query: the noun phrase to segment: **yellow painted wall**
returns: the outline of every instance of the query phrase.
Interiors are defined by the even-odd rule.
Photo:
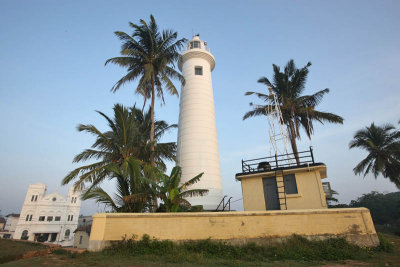
[[[287,204],[288,210],[297,209],[305,209],[303,208],[312,209],[327,208],[325,193],[324,193],[321,181],[320,174],[318,171],[313,171],[309,172],[299,172],[295,173],[296,181],[298,190],[298,194],[286,194],[287,200]]]
[[[120,240],[125,236],[130,237],[135,234],[139,238],[145,234],[163,240],[167,239],[176,241],[181,240],[197,240],[210,238],[216,240],[246,241],[265,240],[269,238],[283,238],[295,234],[313,237],[322,237],[328,235],[345,235],[350,241],[361,245],[372,246],[377,245],[378,241],[373,223],[368,209],[362,208],[355,208],[351,209],[325,209],[282,211],[225,212],[179,213],[144,213],[140,214],[114,213],[94,214],[93,219],[93,224],[90,239],[89,250],[98,250],[106,246],[108,241]]]
[[[321,178],[326,178],[326,166],[323,165],[314,167],[285,170],[283,174],[285,175],[295,173],[298,194],[286,194],[286,202],[288,210],[305,209],[316,209],[327,208],[326,200],[322,185]],[[263,185],[262,179],[275,176],[275,171],[244,175],[237,177],[241,182],[244,207],[244,211],[259,211],[266,210]],[[278,186],[283,185],[282,176],[278,174],[277,179]],[[284,200],[281,203],[281,208],[284,209]],[[283,198],[283,193],[279,195]],[[283,187],[282,189],[279,191],[283,191]]]
[[[266,210],[265,202],[264,197],[263,182],[261,181],[263,180],[258,177],[253,177],[255,178],[249,178],[243,183],[242,181],[242,194],[243,198],[244,208],[245,211],[250,210],[258,210],[262,211]]]

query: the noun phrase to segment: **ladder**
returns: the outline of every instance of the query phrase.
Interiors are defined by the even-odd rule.
[[[283,174],[283,170],[277,170],[276,169],[275,174],[277,185],[278,197],[280,205],[280,209],[283,210],[287,210],[287,202],[285,186]]]

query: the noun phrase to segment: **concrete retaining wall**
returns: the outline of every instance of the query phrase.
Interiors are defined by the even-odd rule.
[[[108,245],[110,241],[120,240],[125,236],[130,237],[135,234],[140,239],[144,233],[161,240],[169,239],[174,241],[210,239],[217,240],[224,240],[234,243],[242,243],[250,241],[261,243],[267,243],[273,240],[281,240],[295,234],[312,238],[325,238],[329,236],[345,236],[349,242],[364,246],[375,246],[380,244],[368,208],[352,208],[350,209],[324,209],[281,211],[228,212],[177,213],[103,213],[94,215],[89,245],[89,250],[93,251],[100,250]]]

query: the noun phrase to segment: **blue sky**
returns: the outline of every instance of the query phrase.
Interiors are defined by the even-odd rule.
[[[71,163],[73,156],[92,144],[92,137],[75,131],[78,123],[92,123],[105,131],[107,125],[94,110],[100,110],[110,115],[114,102],[129,105],[142,103],[142,99],[133,93],[135,83],[125,86],[116,94],[109,93],[110,88],[125,73],[124,69],[111,65],[104,67],[105,60],[119,54],[120,42],[112,33],[117,30],[129,32],[128,21],[137,22],[153,14],[161,28],[171,28],[178,31],[180,37],[188,38],[197,33],[207,42],[216,60],[216,69],[212,72],[221,165],[224,193],[237,199],[241,198],[240,183],[235,181],[234,176],[240,169],[240,159],[255,158],[269,154],[266,118],[259,118],[242,121],[243,114],[249,110],[248,103],[257,99],[243,95],[250,90],[265,92],[266,87],[256,82],[262,76],[272,77],[272,63],[282,66],[290,59],[294,59],[299,68],[312,61],[306,94],[329,87],[330,91],[318,109],[333,112],[345,117],[344,125],[318,125],[312,140],[317,160],[327,164],[329,181],[334,189],[340,193],[339,200],[346,202],[372,190],[395,191],[396,187],[381,177],[376,180],[371,176],[364,178],[352,174],[352,169],[365,155],[364,151],[348,150],[348,144],[356,130],[372,123],[396,123],[399,119],[400,85],[400,3],[395,1],[186,1],[14,1],[2,0],[0,4],[0,159],[0,207],[2,213],[19,212],[29,183],[42,182],[48,184],[48,193],[57,189],[66,194],[66,187],[60,187],[60,181],[69,171],[78,166]],[[177,124],[179,100],[176,96],[167,96],[165,106],[156,105],[156,117]],[[85,202],[82,207],[83,214],[90,214],[102,209],[92,202]],[[304,137],[299,144],[300,149],[307,149],[311,142]],[[165,136],[165,140],[176,140],[176,131]],[[241,210],[241,200],[234,207]],[[105,188],[112,189],[112,184],[107,184]]]

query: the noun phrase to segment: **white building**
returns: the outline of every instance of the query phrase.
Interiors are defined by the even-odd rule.
[[[9,238],[9,239],[13,238],[14,233],[20,216],[19,214],[10,214],[6,216],[7,218],[3,229],[0,229],[0,238]]]
[[[199,36],[194,36],[192,40],[187,44],[187,49],[181,55],[178,66],[182,73],[185,79],[185,84],[182,88],[180,98],[180,108],[178,134],[178,149],[177,158],[178,164],[182,169],[182,178],[183,182],[188,180],[203,172],[205,173],[197,184],[193,185],[193,189],[208,189],[209,193],[205,196],[199,197],[187,198],[192,205],[203,205],[205,210],[215,210],[222,199],[222,188],[217,136],[216,124],[211,73],[215,66],[215,60],[212,54],[208,50],[206,42],[201,41]]]
[[[35,184],[30,184],[23,204],[18,223],[16,227],[13,239],[22,239],[43,242],[49,242],[66,246],[72,246],[74,232],[77,227],[81,203],[79,192],[75,192],[71,187],[66,198],[57,192],[46,195],[46,185],[39,183]]]

